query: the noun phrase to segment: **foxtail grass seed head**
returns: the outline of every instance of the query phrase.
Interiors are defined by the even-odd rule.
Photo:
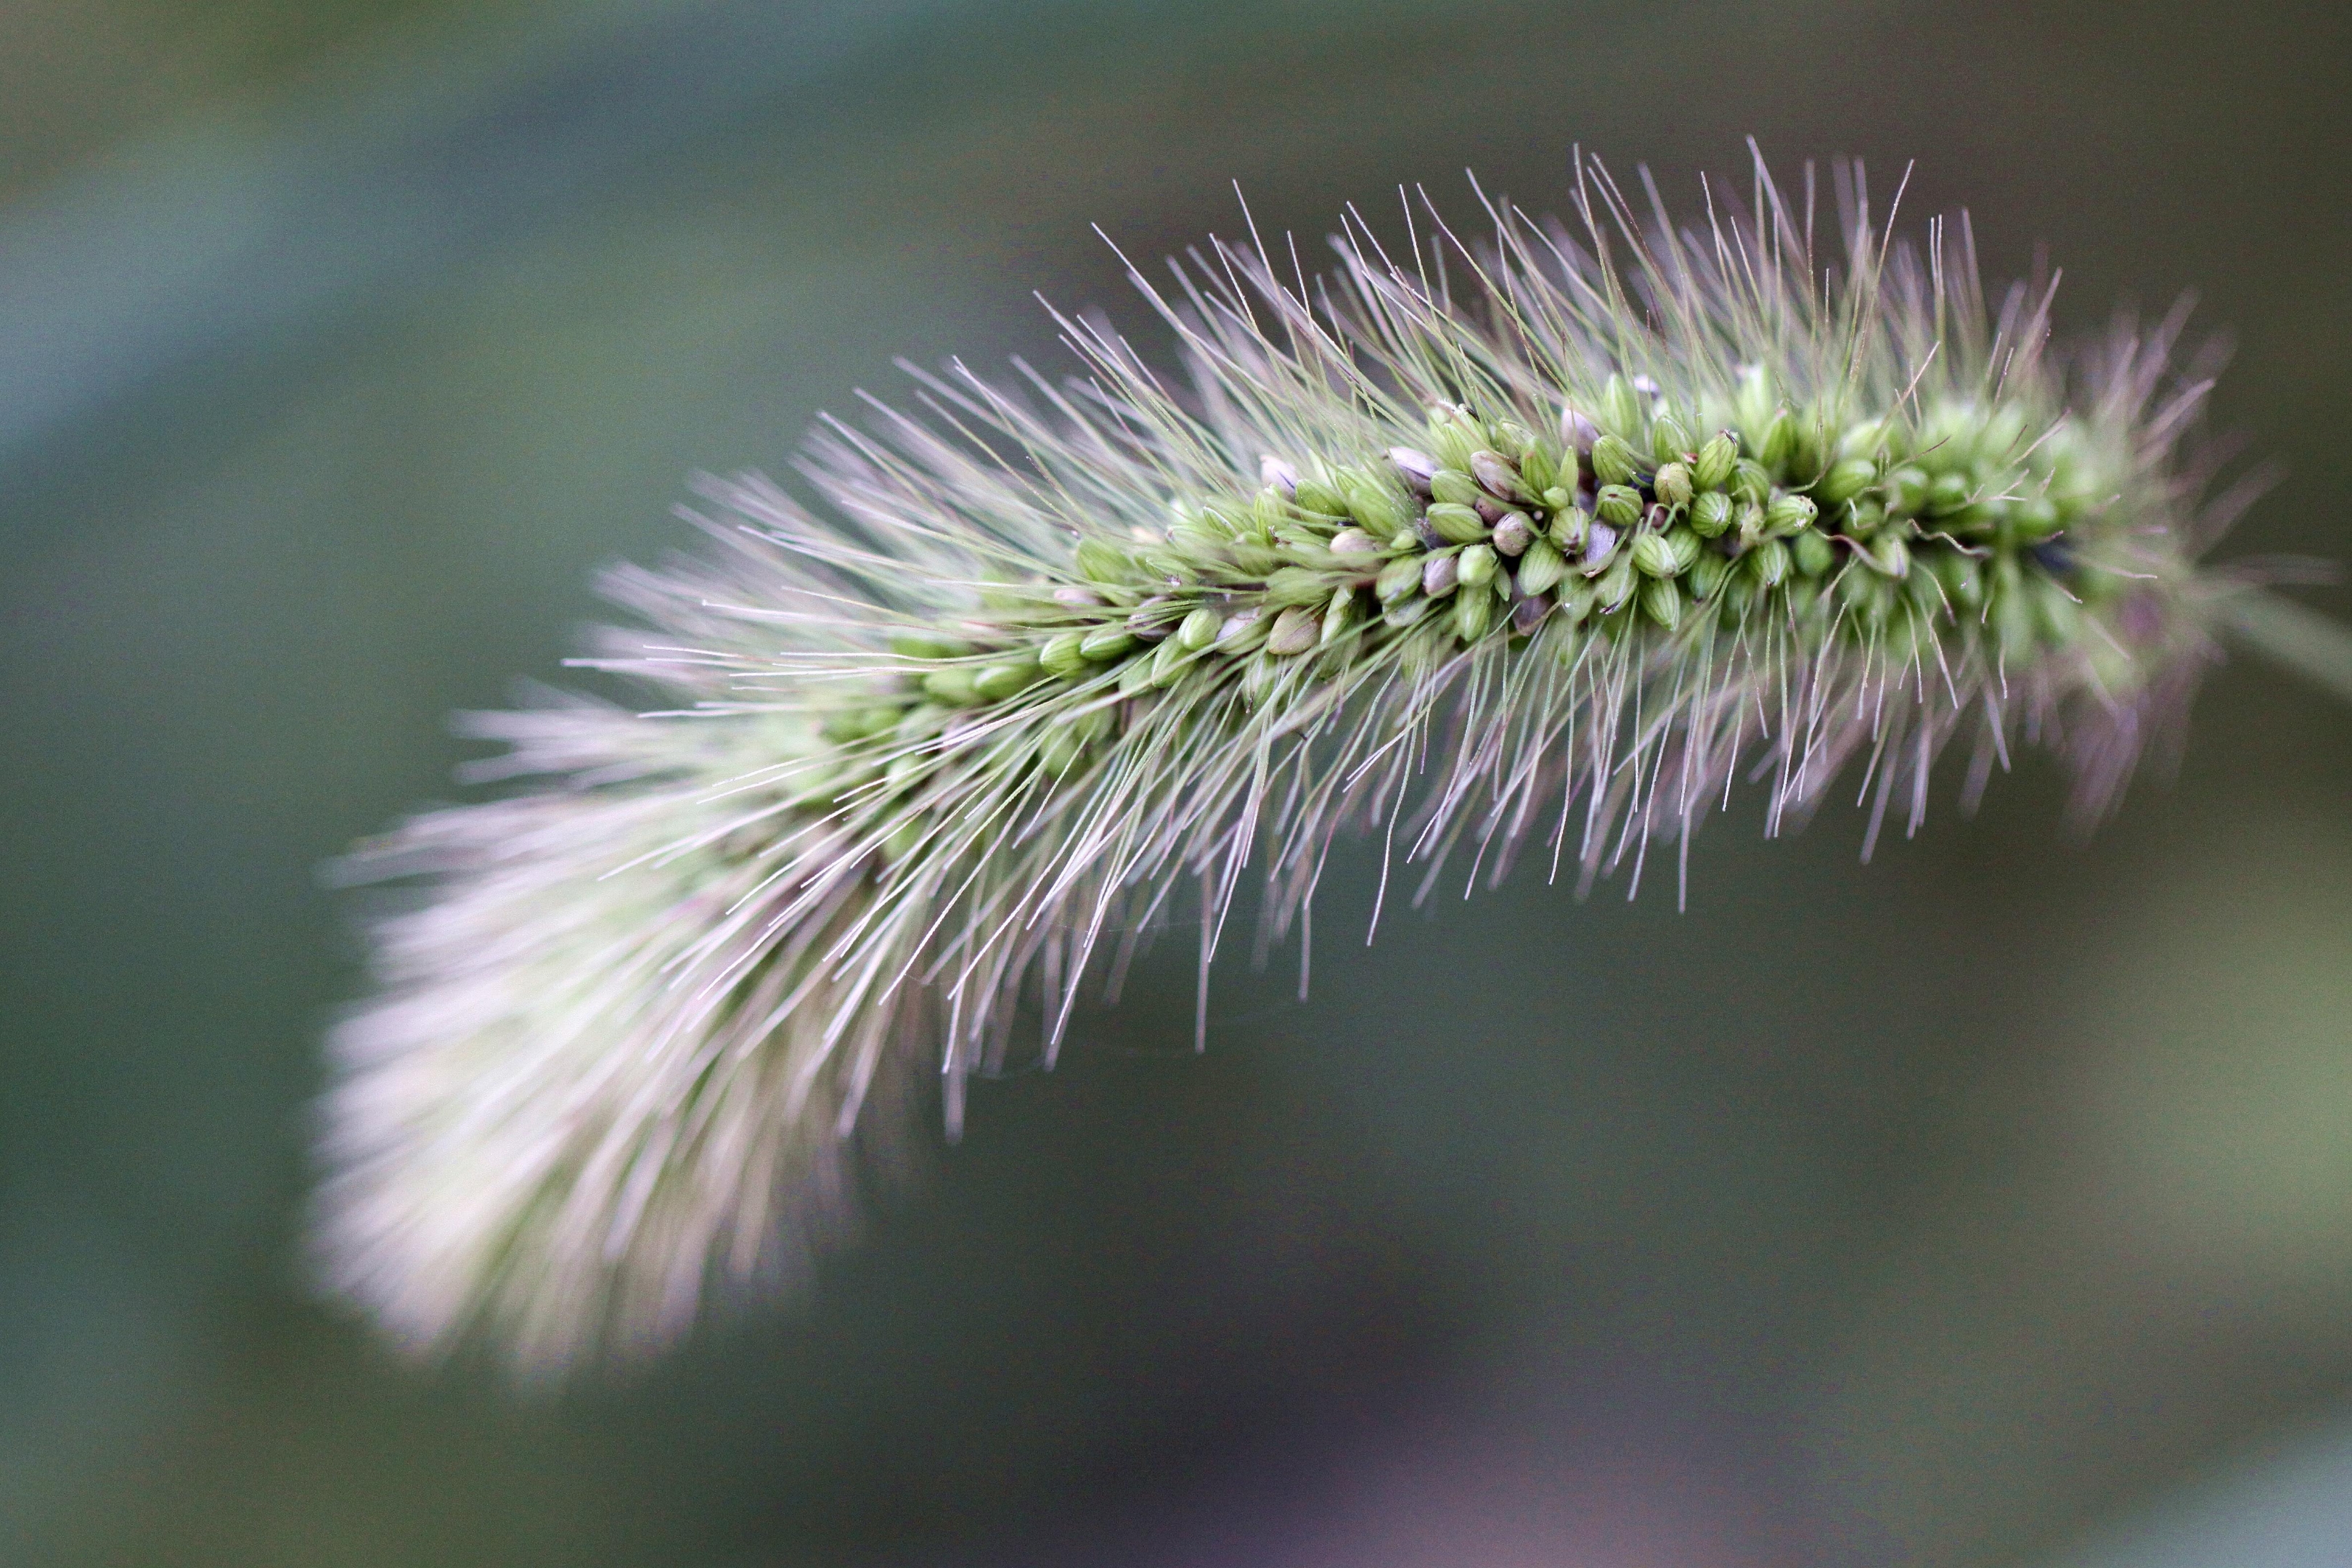
[[[1821,245],[1759,166],[1744,212],[1716,200],[1700,228],[1646,227],[1598,164],[1581,163],[1571,226],[1490,207],[1493,232],[1473,243],[1428,213],[1400,247],[1351,222],[1324,285],[1256,247],[1221,244],[1166,292],[1134,276],[1190,359],[1186,390],[1105,328],[1059,318],[1084,375],[1010,388],[962,370],[919,378],[925,413],[821,426],[802,467],[823,510],[759,477],[705,481],[701,556],[605,580],[631,621],[583,662],[649,693],[649,713],[562,696],[467,723],[509,749],[475,775],[528,783],[507,797],[419,815],[343,863],[352,879],[418,879],[425,896],[373,928],[377,993],[333,1031],[314,1238],[326,1279],[421,1353],[478,1337],[535,1374],[656,1349],[745,1285],[788,1279],[845,1220],[866,1164],[890,1157],[928,1072],[958,1125],[969,1079],[1059,1043],[1073,1003],[1128,932],[1190,909],[1210,960],[1232,902],[1255,882],[1277,937],[1303,914],[1335,835],[1370,829],[1432,882],[1450,865],[1497,878],[1523,847],[1588,882],[1691,835],[1739,779],[1759,781],[1777,833],[1858,772],[1874,841],[1887,812],[1917,827],[1936,761],[1958,743],[1970,796],[2029,740],[2064,758],[2082,821],[2105,813],[2151,737],[2179,716],[2244,579],[2200,564],[2223,518],[2176,451],[2204,388],[2173,368],[2179,321],[2054,352],[2042,288],[1982,294],[1964,225],[1893,244],[1850,168],[1834,245]]]

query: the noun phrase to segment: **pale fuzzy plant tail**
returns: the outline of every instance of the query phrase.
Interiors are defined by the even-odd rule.
[[[2198,563],[2225,518],[2176,453],[2209,382],[2172,366],[2179,317],[2064,359],[2047,352],[2046,287],[1982,298],[1965,222],[1906,249],[1880,231],[1856,170],[1841,170],[1834,263],[1815,258],[1811,195],[1785,203],[1759,163],[1748,202],[1710,199],[1703,226],[1639,220],[1599,166],[1580,162],[1576,234],[1490,203],[1491,238],[1468,246],[1419,207],[1393,257],[1351,213],[1336,277],[1311,281],[1293,252],[1218,243],[1148,295],[1183,342],[1192,375],[1173,388],[1106,327],[1063,320],[1085,378],[1000,389],[961,368],[920,380],[928,420],[877,407],[871,430],[829,424],[803,464],[830,518],[757,478],[706,484],[708,558],[607,583],[642,625],[586,662],[653,689],[655,713],[563,699],[474,723],[512,748],[490,771],[536,781],[507,798],[423,815],[347,863],[355,879],[416,879],[420,901],[377,928],[379,993],[335,1031],[315,1236],[324,1278],[421,1353],[478,1338],[531,1373],[642,1352],[675,1339],[718,1292],[782,1276],[846,1219],[859,1175],[847,1145],[890,1153],[923,1069],[940,1073],[952,1131],[969,1078],[1032,1053],[1050,1063],[1076,998],[1152,925],[1197,921],[1202,985],[1237,896],[1257,883],[1273,938],[1302,917],[1340,831],[1368,831],[1425,895],[1450,865],[1468,887],[1532,847],[1583,881],[1676,848],[1745,776],[1761,784],[1774,832],[1856,774],[1873,840],[1890,814],[1916,828],[1939,754],[1963,744],[1965,804],[2022,741],[2055,747],[2074,768],[2078,821],[2098,818],[2251,604],[2244,581]]]

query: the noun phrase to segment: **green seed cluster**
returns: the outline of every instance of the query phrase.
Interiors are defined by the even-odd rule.
[[[2082,604],[2111,593],[2121,579],[2095,568],[2071,537],[2096,517],[2102,495],[2096,455],[2063,418],[2033,429],[2022,410],[1950,402],[1911,420],[1841,418],[1780,401],[1760,370],[1705,412],[1677,410],[1642,384],[1612,375],[1589,412],[1569,408],[1555,436],[1453,405],[1431,412],[1424,445],[1306,474],[1272,457],[1255,496],[1179,504],[1165,532],[1123,543],[1091,536],[1076,547],[1071,582],[999,594],[987,637],[898,637],[893,649],[911,665],[900,694],[840,715],[826,733],[838,742],[884,736],[911,743],[955,726],[961,712],[1017,699],[1044,684],[1113,679],[1123,697],[1170,686],[1202,669],[1238,674],[1244,695],[1262,699],[1286,661],[1359,639],[1433,635],[1449,647],[1535,635],[1556,617],[1572,630],[1556,642],[1571,658],[1581,636],[1666,635],[1707,614],[1729,629],[1759,614],[1783,615],[1831,637],[1918,641],[1946,629],[1989,638],[2012,662],[2077,637]],[[1107,710],[1050,730],[1040,760],[1058,774],[1116,728]],[[911,773],[929,763],[910,752],[899,763]]]

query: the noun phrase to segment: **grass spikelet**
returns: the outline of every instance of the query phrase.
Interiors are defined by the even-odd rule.
[[[1580,163],[1568,226],[1493,204],[1475,242],[1415,202],[1393,247],[1350,213],[1332,276],[1310,280],[1292,251],[1217,242],[1142,291],[1181,341],[1191,376],[1172,384],[1104,325],[1059,319],[1085,373],[1071,383],[916,372],[922,411],[822,426],[802,464],[823,513],[756,476],[703,484],[704,556],[607,580],[635,622],[583,661],[653,692],[648,714],[567,697],[470,722],[510,749],[482,773],[530,782],[503,798],[421,815],[345,863],[353,879],[418,879],[424,897],[375,928],[380,992],[335,1030],[315,1238],[325,1278],[420,1352],[479,1336],[531,1374],[659,1347],[720,1294],[790,1273],[848,1214],[855,1143],[887,1155],[923,1070],[940,1073],[951,1131],[971,1078],[1059,1042],[1073,1002],[1138,929],[1197,920],[1203,982],[1235,900],[1255,886],[1277,938],[1304,916],[1335,839],[1367,832],[1417,887],[1498,879],[1528,849],[1556,876],[1641,878],[1652,846],[1677,852],[1743,779],[1762,789],[1770,833],[1851,790],[1879,832],[1921,824],[1936,763],[1957,746],[1964,804],[2027,742],[2055,750],[2074,771],[2075,819],[2095,822],[2182,706],[2246,586],[2198,561],[2224,521],[2178,451],[2209,381],[2175,364],[2179,317],[2063,355],[2050,349],[2046,286],[1982,294],[1965,220],[1896,245],[1854,168],[1837,171],[1839,216],[1817,250],[1811,193],[1786,201],[1759,163],[1744,200],[1712,191],[1695,226],[1639,216],[1599,164]]]

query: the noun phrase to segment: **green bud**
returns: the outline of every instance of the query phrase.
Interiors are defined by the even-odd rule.
[[[1568,510],[1576,505],[1572,484],[1565,486],[1555,486],[1545,490],[1542,497],[1542,503],[1545,508],[1555,513]]]
[[[1828,572],[1835,562],[1835,549],[1829,538],[1818,529],[1807,529],[1791,537],[1788,543],[1792,561],[1797,571],[1807,577],[1818,577]]]
[[[1087,538],[1079,542],[1075,552],[1075,563],[1079,574],[1089,581],[1108,584],[1127,582],[1134,574],[1134,564],[1127,552],[1107,541],[1097,538]]]
[[[1131,659],[1120,667],[1117,679],[1117,689],[1121,697],[1132,697],[1152,689],[1155,670],[1155,657]]]
[[[1454,551],[1446,551],[1433,553],[1423,559],[1421,582],[1422,594],[1433,599],[1454,593],[1459,582],[1459,563]]]
[[[1636,537],[1632,543],[1631,558],[1635,567],[1646,575],[1654,578],[1669,578],[1678,574],[1675,552],[1661,533],[1644,532]]]
[[[1119,658],[1134,647],[1136,640],[1123,623],[1115,623],[1100,626],[1086,634],[1080,645],[1080,653],[1087,659],[1099,662]]]
[[[1458,560],[1458,582],[1465,586],[1475,587],[1486,584],[1493,579],[1497,566],[1497,556],[1494,549],[1486,544],[1475,544],[1465,550]]]
[[[1894,600],[1892,586],[1885,579],[1863,572],[1848,572],[1838,578],[1836,584],[1838,597],[1852,613],[1869,626],[1882,626],[1892,610]]]
[[[1738,539],[1743,548],[1751,547],[1763,536],[1765,513],[1762,506],[1754,502],[1743,502],[1737,508],[1734,520]]]
[[[1665,630],[1673,630],[1681,619],[1683,603],[1681,592],[1672,579],[1661,578],[1644,583],[1640,591],[1641,608],[1655,622]]]
[[[1760,506],[1769,500],[1772,487],[1771,475],[1762,464],[1752,459],[1743,458],[1736,463],[1731,482],[1731,493],[1736,500],[1752,502]]]
[[[888,645],[892,652],[903,658],[930,660],[943,660],[965,656],[971,651],[968,644],[916,632],[895,632],[889,635]]]
[[[1456,595],[1452,609],[1453,625],[1456,636],[1465,643],[1475,642],[1487,632],[1492,623],[1496,602],[1491,595],[1481,593],[1465,593]]]
[[[1730,527],[1734,515],[1734,504],[1727,495],[1710,489],[1695,500],[1690,516],[1690,525],[1702,539],[1713,539],[1720,536]]]
[[[1764,467],[1775,474],[1785,473],[1798,450],[1801,434],[1796,417],[1790,410],[1784,407],[1775,413],[1765,429],[1759,443],[1759,458]]]
[[[1700,448],[1692,472],[1694,482],[1699,489],[1711,491],[1722,489],[1729,483],[1735,470],[1738,456],[1738,442],[1727,432],[1723,432],[1712,438]]]
[[[1640,520],[1643,510],[1639,491],[1626,485],[1612,483],[1603,487],[1597,492],[1595,509],[1601,520],[1621,530],[1630,528]]]
[[[1601,484],[1607,486],[1622,486],[1630,483],[1639,473],[1639,464],[1632,447],[1614,435],[1604,435],[1595,444],[1591,456],[1594,472]]]
[[[1622,375],[1612,374],[1605,384],[1600,401],[1600,412],[1604,422],[1612,430],[1621,433],[1633,431],[1639,426],[1642,417],[1641,408],[1635,392]]]
[[[1731,562],[1716,551],[1703,551],[1693,563],[1687,578],[1687,584],[1694,597],[1701,601],[1712,600],[1731,571]]]
[[[1340,490],[1317,480],[1303,478],[1297,483],[1292,499],[1297,507],[1304,510],[1334,519],[1349,516],[1349,505]]]
[[[1655,460],[1663,466],[1690,452],[1691,445],[1687,433],[1678,420],[1669,414],[1658,416],[1652,426],[1651,450]]]
[[[1086,662],[1082,648],[1085,634],[1073,631],[1060,634],[1048,640],[1040,652],[1040,661],[1045,669],[1057,677],[1067,679],[1080,672]]]
[[[1817,508],[1811,499],[1799,494],[1785,492],[1774,497],[1766,509],[1764,521],[1766,532],[1775,537],[1786,537],[1811,525],[1817,514]]]
[[[1319,641],[1321,617],[1318,613],[1302,605],[1294,605],[1283,610],[1276,619],[1265,647],[1268,653],[1276,657],[1291,657],[1306,652]]]
[[[1423,567],[1420,557],[1409,554],[1393,561],[1382,570],[1375,583],[1375,595],[1383,605],[1391,605],[1412,596],[1420,590]]]
[[[1507,419],[1493,421],[1490,427],[1494,437],[1496,450],[1513,462],[1518,462],[1533,448],[1536,437],[1524,426]]]
[[[981,670],[974,685],[980,697],[990,701],[1003,700],[1025,689],[1041,677],[1040,665],[1032,658],[1020,661],[992,664]]]
[[[1548,531],[1548,536],[1556,546],[1565,552],[1580,552],[1584,548],[1591,519],[1579,508],[1564,503],[1555,510]]]
[[[1484,540],[1489,531],[1485,521],[1471,506],[1442,501],[1432,502],[1427,510],[1428,521],[1436,533],[1449,543],[1466,544]]]
[[[1968,505],[1972,492],[1972,485],[1965,475],[1954,471],[1937,475],[1930,484],[1925,510],[1931,514],[1940,514],[1956,511]]]
[[[1654,488],[1659,500],[1671,507],[1687,506],[1691,503],[1695,492],[1690,469],[1681,461],[1669,461],[1658,469],[1654,480]]]
[[[1160,643],[1150,660],[1150,682],[1156,688],[1165,688],[1173,684],[1192,655],[1177,637],[1171,637]]]
[[[1759,544],[1745,557],[1751,574],[1760,587],[1776,588],[1788,577],[1791,563],[1789,546],[1773,538]]]
[[[938,701],[951,707],[971,706],[980,700],[976,686],[976,671],[966,666],[952,666],[929,672],[920,682],[926,694]]]
[[[1877,476],[1876,464],[1865,458],[1851,458],[1833,465],[1812,485],[1812,497],[1822,506],[1833,507],[1854,499],[1874,483]]]

